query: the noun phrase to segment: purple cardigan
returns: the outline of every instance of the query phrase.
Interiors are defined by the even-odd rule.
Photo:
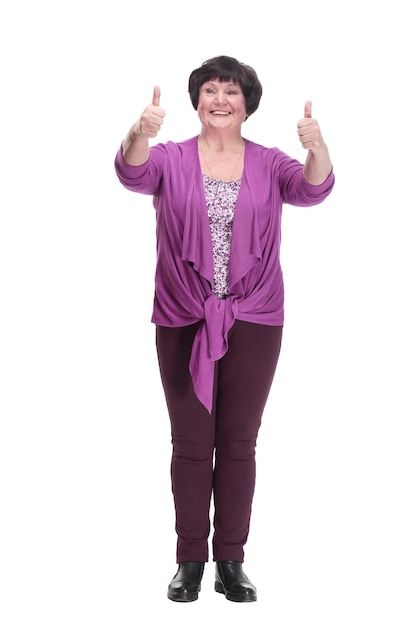
[[[246,139],[244,169],[234,217],[229,269],[229,298],[219,299],[212,294],[213,274],[213,250],[198,151],[198,138],[194,137],[179,143],[170,142],[151,146],[149,160],[141,166],[131,166],[124,160],[121,147],[115,158],[116,172],[121,183],[129,190],[153,196],[153,203],[156,210],[156,241],[157,251],[154,305],[151,321],[158,325],[173,327],[184,326],[202,321],[194,341],[190,362],[190,370],[196,394],[210,413],[212,409],[214,362],[222,357],[228,349],[228,332],[235,319],[269,325],[282,325],[284,321],[284,290],[280,259],[281,225],[282,205],[309,206],[322,202],[332,190],[334,183],[333,171],[323,184],[314,187],[303,178],[303,165],[275,148],[267,148]]]

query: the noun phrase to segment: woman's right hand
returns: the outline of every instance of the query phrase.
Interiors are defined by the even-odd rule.
[[[148,105],[137,122],[132,126],[122,144],[122,150],[123,156],[126,162],[131,165],[140,165],[146,162],[149,157],[149,139],[156,137],[163,123],[165,115],[165,111],[159,106],[160,102],[160,88],[156,86],[154,88],[152,103]]]
[[[164,121],[164,118],[166,114],[164,110],[160,107],[160,88],[156,85],[154,88],[152,103],[147,106],[138,121],[138,134],[142,137],[152,138],[156,137]]]

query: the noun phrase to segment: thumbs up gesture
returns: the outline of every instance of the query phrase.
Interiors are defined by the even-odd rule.
[[[319,126],[316,120],[312,118],[311,112],[312,110],[312,105],[311,101],[307,101],[304,108],[304,118],[299,121],[297,125],[299,138],[303,147],[311,152],[315,152],[321,148],[324,143]]]
[[[160,88],[155,85],[153,93],[152,103],[148,105],[142,114],[139,120],[139,136],[150,138],[156,137],[164,120],[166,113],[160,106]]]

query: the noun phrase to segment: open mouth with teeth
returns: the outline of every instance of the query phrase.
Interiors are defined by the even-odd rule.
[[[210,114],[221,116],[227,116],[231,114],[231,113],[227,111],[218,110],[214,110],[210,112],[212,113]]]

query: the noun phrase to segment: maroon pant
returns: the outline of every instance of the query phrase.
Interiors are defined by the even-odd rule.
[[[229,333],[229,347],[227,353],[216,363],[213,410],[211,415],[196,397],[189,371],[189,363],[193,340],[199,324],[176,328],[156,327],[156,342],[161,376],[171,422],[172,444],[171,475],[176,517],[177,547],[177,561],[208,561],[208,541],[210,530],[210,507],[213,494],[214,510],[213,559],[243,561],[245,544],[248,536],[255,483],[255,448],[262,415],[276,369],[281,345],[282,327],[236,321]]]

